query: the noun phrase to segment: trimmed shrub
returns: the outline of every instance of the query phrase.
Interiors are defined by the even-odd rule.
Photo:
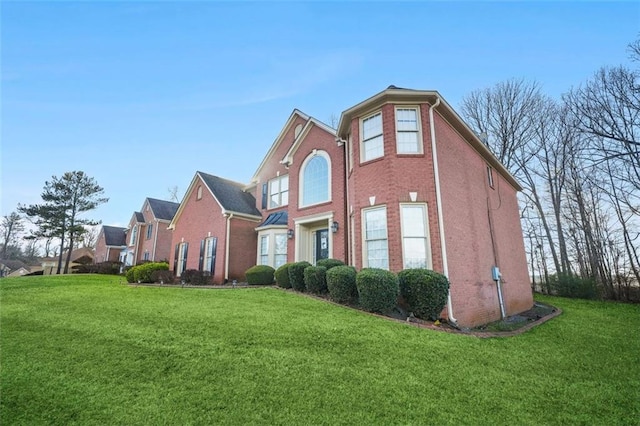
[[[125,271],[125,277],[128,283],[133,283],[135,282],[134,278],[135,266],[133,267],[128,267]]]
[[[330,259],[323,259],[319,260],[316,262],[316,266],[322,266],[329,270],[335,267],[340,266],[344,266],[345,264],[344,262],[338,259],[334,259],[328,258]]]
[[[326,282],[326,276],[327,268],[323,266],[310,266],[304,269],[304,279],[306,290],[312,293],[317,294],[325,294],[328,290]]]
[[[355,267],[343,265],[345,266],[337,266],[327,270],[326,275],[326,282],[331,299],[339,303],[350,303],[355,302],[358,298],[358,293],[356,285],[356,271]]]
[[[274,281],[274,277],[275,269],[268,265],[257,265],[248,269],[245,273],[248,285],[272,285]]]
[[[152,281],[156,283],[171,284],[174,282],[175,278],[173,272],[168,270],[156,270],[151,273],[151,277]]]
[[[291,288],[291,285],[289,275],[289,268],[292,263],[285,263],[278,268],[275,272],[275,279],[278,286],[282,288]]]
[[[297,262],[291,264],[288,269],[290,282],[292,288],[297,291],[304,292],[306,288],[304,280],[304,271],[307,267],[312,266],[309,262],[305,261]]]
[[[447,297],[449,288],[449,283],[447,279],[444,275],[434,271],[426,269],[407,269],[398,273],[400,293],[407,303],[410,311],[418,318],[433,320],[437,320],[447,301]]]
[[[149,283],[153,282],[152,273],[157,270],[168,270],[169,267],[168,263],[160,262],[147,262],[149,263],[140,264],[132,268],[134,271],[133,273],[135,282]]]
[[[563,297],[586,299],[596,299],[599,297],[597,286],[594,280],[589,278],[582,278],[578,276],[570,274],[554,274],[549,277],[549,285],[553,294]]]
[[[398,277],[393,273],[386,270],[375,268],[365,268],[356,274],[356,285],[358,290],[360,306],[365,310],[372,312],[385,313],[390,311],[396,306],[399,293]]]
[[[212,279],[209,274],[203,271],[198,270],[194,269],[188,269],[182,272],[180,279],[186,284],[196,285],[209,285],[212,283]]]

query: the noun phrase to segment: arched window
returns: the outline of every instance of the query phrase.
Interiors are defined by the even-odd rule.
[[[330,200],[330,160],[328,154],[323,151],[314,151],[304,162],[301,169],[301,186],[302,190],[301,195],[301,206],[307,206],[320,203],[325,202]]]

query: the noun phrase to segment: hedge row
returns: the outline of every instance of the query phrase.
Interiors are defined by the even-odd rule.
[[[128,282],[131,283],[137,282],[142,283],[150,283],[155,282],[154,279],[158,277],[158,274],[153,275],[155,271],[168,271],[169,267],[168,263],[164,262],[149,262],[134,266],[130,268],[126,271],[125,276]]]
[[[347,266],[341,261],[334,259],[325,259],[317,262],[317,267],[307,262],[288,263],[279,267],[274,274],[277,286],[284,288],[292,288],[297,291],[318,294],[328,294],[331,299],[338,303],[356,305],[365,310],[373,312],[387,313],[397,306],[399,295],[403,298],[409,310],[418,318],[434,320],[438,318],[445,306],[449,289],[449,282],[445,276],[432,270],[422,269],[408,269],[396,274],[386,270],[374,268],[365,268],[357,273],[355,267]]]

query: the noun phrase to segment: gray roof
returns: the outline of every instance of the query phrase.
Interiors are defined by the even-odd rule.
[[[201,172],[197,172],[201,178],[225,210],[240,213],[257,216],[262,216],[256,207],[256,200],[251,194],[243,190],[244,186],[243,184],[235,182]]]
[[[286,226],[288,223],[288,215],[287,211],[280,211],[269,214],[267,218],[258,226],[258,228],[262,227],[271,226]]]
[[[102,228],[105,240],[105,244],[108,246],[126,246],[126,228],[110,226],[103,226]]]
[[[176,213],[180,205],[179,203],[168,201],[151,198],[146,198],[156,219],[165,220],[171,221]]]
[[[136,218],[136,222],[140,223],[144,223],[145,221],[144,215],[140,212],[136,212],[138,211],[134,212]]]

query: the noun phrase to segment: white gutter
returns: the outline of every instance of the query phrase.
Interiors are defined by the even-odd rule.
[[[226,215],[227,221],[226,231],[225,252],[225,284],[229,279],[229,267],[230,237],[230,221],[233,217],[235,213],[228,213],[227,217]]]
[[[436,144],[434,118],[433,111],[440,103],[440,97],[437,97],[435,103],[430,107],[429,111],[431,142],[435,183],[437,212],[443,267],[443,274],[449,279],[448,263],[447,258],[446,244],[444,230],[442,206],[438,164]],[[457,321],[453,314],[451,291],[449,287],[447,298],[447,314],[449,322],[457,328]]]

